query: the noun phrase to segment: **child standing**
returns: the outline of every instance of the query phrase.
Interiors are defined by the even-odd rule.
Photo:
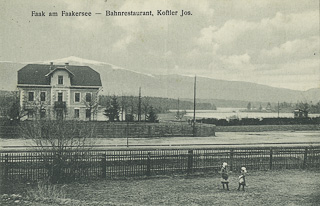
[[[227,166],[228,166],[228,165],[225,161],[222,166],[221,171],[220,171],[222,176],[221,181],[223,188],[224,189],[225,189],[225,185],[226,185],[227,190],[229,190],[228,183],[229,183],[228,178],[228,172],[229,174]]]
[[[246,182],[245,175],[247,172],[245,167],[241,167],[241,175],[239,177],[239,184],[238,191],[239,191],[241,186],[242,186],[242,190],[245,191],[244,187],[246,186]]]

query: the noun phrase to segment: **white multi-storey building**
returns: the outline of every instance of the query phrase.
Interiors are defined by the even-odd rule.
[[[88,66],[80,66],[70,65],[67,63],[64,65],[55,65],[52,63],[48,65],[38,64],[29,64],[18,71],[18,84],[17,86],[20,93],[20,105],[28,114],[28,119],[40,118],[55,119],[69,119],[90,120],[94,119],[98,102],[98,93],[102,87],[100,76],[100,74]]]

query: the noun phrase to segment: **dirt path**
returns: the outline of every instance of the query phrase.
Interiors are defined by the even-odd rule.
[[[128,138],[129,147],[134,145],[147,146],[153,146],[157,145],[164,146],[195,145],[211,144],[215,145],[232,144],[246,144],[250,145],[255,144],[265,145],[277,143],[290,144],[298,144],[302,143],[305,145],[309,145],[313,143],[320,144],[320,131],[306,131],[302,132],[227,132],[217,133],[215,137],[177,137],[145,138]],[[29,147],[35,145],[32,140],[20,139],[0,139],[0,150],[9,149],[19,149]],[[127,146],[127,138],[111,138],[105,139],[101,138],[99,139],[95,139],[89,140],[89,144],[108,147],[109,146],[116,147]]]

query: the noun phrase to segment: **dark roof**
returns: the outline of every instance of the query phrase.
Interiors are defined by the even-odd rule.
[[[71,80],[71,86],[102,86],[101,80],[100,78],[100,74],[88,66],[61,65],[53,65],[33,64],[29,64],[24,67],[18,71],[18,84],[44,85],[50,85],[50,79],[47,75],[53,70],[66,68],[68,72],[73,74]]]

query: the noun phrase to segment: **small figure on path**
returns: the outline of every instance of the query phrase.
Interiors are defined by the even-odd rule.
[[[228,183],[229,183],[228,176],[229,178],[228,174],[229,172],[227,167],[228,165],[225,161],[223,164],[220,172],[222,176],[221,181],[223,188],[224,190],[225,188],[225,184],[227,189],[228,190],[229,190]]]
[[[241,175],[239,177],[239,184],[238,191],[239,191],[241,186],[242,186],[242,190],[245,191],[244,187],[246,186],[246,182],[245,175],[247,172],[245,167],[241,167]]]

